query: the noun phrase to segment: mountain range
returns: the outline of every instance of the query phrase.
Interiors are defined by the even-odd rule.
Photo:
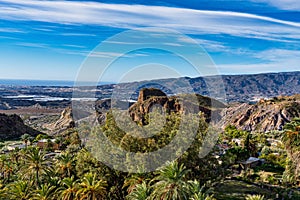
[[[270,73],[258,74],[236,75],[226,75],[214,76],[191,78],[187,77],[177,78],[162,79],[129,83],[122,83],[117,85],[117,88],[137,88],[133,96],[137,100],[139,91],[141,88],[148,87],[154,87],[162,90],[168,94],[172,94],[172,89],[176,86],[181,84],[182,86],[180,89],[183,93],[188,93],[190,86],[194,92],[201,95],[210,96],[212,91],[210,91],[205,81],[207,79],[212,80],[215,85],[223,87],[226,97],[226,102],[256,102],[263,98],[270,98],[280,96],[290,96],[300,93],[300,71],[295,72],[290,72]],[[115,85],[111,85],[110,89],[116,88]],[[99,86],[99,88],[104,88],[109,86]],[[187,84],[182,84],[183,83],[189,83]]]

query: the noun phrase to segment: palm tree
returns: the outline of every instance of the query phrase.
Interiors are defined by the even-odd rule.
[[[300,135],[299,137],[300,129],[300,118],[295,118],[294,120],[289,123],[287,123],[284,127],[284,133],[282,137],[282,140],[288,148],[298,147],[300,142]]]
[[[55,186],[51,186],[50,184],[44,184],[42,185],[41,186],[41,187],[33,192],[34,193],[32,199],[33,200],[52,200],[57,199],[56,197],[55,188],[56,190]]]
[[[171,200],[176,199],[180,200],[184,199],[188,199],[188,192],[186,189],[187,185],[186,187],[185,177],[189,171],[182,165],[179,166],[177,162],[172,162],[167,166],[160,170],[160,171],[157,177],[153,179],[153,181],[157,181],[153,186],[152,185],[153,191],[150,196],[151,199],[166,200]]]
[[[19,161],[22,155],[23,155],[21,150],[15,150],[11,152],[10,152],[9,156],[14,163],[18,166],[19,165]]]
[[[286,172],[291,171],[291,174],[293,174],[295,178],[299,178],[298,177],[300,173],[300,164],[299,166],[300,158],[300,118],[295,118],[295,119],[285,125],[282,137],[282,142],[284,143],[290,162],[291,160],[290,165],[287,165],[286,170]]]
[[[53,186],[57,189],[61,187],[61,181],[60,177],[56,176],[58,175],[56,174],[52,171],[49,172],[51,173],[47,173],[47,175],[44,180],[44,181],[52,186]]]
[[[251,195],[253,196],[249,195],[246,197],[246,200],[264,200],[264,196],[258,195]]]
[[[30,191],[31,186],[32,185],[25,181],[18,181],[13,183],[8,186],[8,190],[7,192],[10,200],[11,199],[26,200],[30,199],[31,195],[31,189]]]
[[[209,195],[204,192],[204,186],[201,186],[199,182],[196,180],[192,181],[188,181],[187,188],[187,189],[189,192],[190,197],[189,200],[215,200],[215,198],[213,198],[213,195]]]
[[[27,145],[29,140],[31,136],[28,134],[26,133],[21,136],[21,140],[24,142],[25,146],[26,149],[27,147]]]
[[[131,175],[124,180],[124,183],[122,189],[127,188],[127,190],[128,194],[132,192],[136,186],[144,182],[146,182],[152,179],[148,176],[151,174],[133,174]]]
[[[60,155],[57,159],[57,164],[56,162],[57,168],[59,173],[62,174],[62,177],[71,177],[72,172],[75,170],[75,166],[76,162],[72,155],[68,153],[67,153]]]
[[[150,190],[145,182],[143,181],[142,183],[135,186],[134,188],[126,197],[127,200],[147,200],[150,195]]]
[[[40,176],[48,171],[50,168],[49,164],[44,155],[44,153],[37,148],[29,148],[27,152],[24,160],[25,162],[23,167],[22,170],[24,174],[30,177],[35,177],[35,184],[37,188],[40,186]]]
[[[15,167],[13,163],[9,157],[5,156],[4,158],[3,156],[2,165],[1,163],[2,167],[1,165],[2,171],[2,175],[4,180],[9,183],[11,178],[12,173],[13,175],[14,167]]]
[[[217,199],[213,198],[213,195],[210,196],[200,192],[198,193],[197,193],[193,195],[188,199],[191,200],[215,200]]]
[[[10,182],[11,174],[12,176],[14,167],[12,162],[10,161],[9,161],[5,163],[5,172],[4,170],[5,174],[4,172],[5,175],[4,175],[6,178],[7,182]]]
[[[96,175],[97,174],[88,173],[83,177],[82,181],[79,185],[80,188],[79,189],[76,194],[79,199],[92,200],[102,199],[106,193],[106,188],[107,184],[106,181],[102,180],[97,180]]]
[[[58,199],[65,200],[74,200],[76,196],[76,194],[78,190],[78,181],[74,180],[74,179],[73,175],[72,177],[64,178],[61,182],[63,187],[59,188],[60,194],[60,198]]]

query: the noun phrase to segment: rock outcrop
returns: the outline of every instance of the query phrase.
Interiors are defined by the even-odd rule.
[[[19,139],[22,135],[27,133],[28,134],[34,137],[41,133],[40,132],[29,127],[30,126],[25,125],[22,119],[17,115],[12,115],[0,114],[0,139],[3,140],[8,140]]]
[[[165,93],[158,89],[154,88],[144,88],[139,91],[138,102],[142,102],[152,97],[167,97],[167,95]]]
[[[146,125],[146,118],[147,114],[151,112],[154,107],[158,107],[164,110],[168,115],[172,112],[178,113],[187,112],[193,112],[194,110],[201,111],[205,116],[208,122],[209,120],[210,122],[212,114],[217,114],[213,117],[217,116],[219,120],[220,115],[218,114],[220,109],[226,108],[226,105],[219,101],[203,96],[199,95],[193,96],[197,102],[188,101],[191,99],[191,95],[187,94],[182,96],[172,96],[168,97],[165,93],[158,89],[152,88],[144,88],[139,91],[138,102],[113,101],[110,99],[100,100],[96,102],[97,119],[99,124],[103,125],[105,123],[106,117],[107,112],[112,108],[119,108],[122,110],[128,110],[128,112],[133,121]],[[184,101],[186,105],[183,105],[181,99],[188,99]]]
[[[211,120],[212,113],[219,109],[227,107],[222,103],[216,100],[211,99],[200,95],[196,95],[195,101],[190,100],[195,96],[188,95],[167,97],[167,95],[160,90],[151,88],[152,89],[142,89],[139,93],[138,101],[129,108],[129,113],[133,121],[138,122],[145,125],[146,123],[146,116],[151,110],[154,106],[158,107],[162,109],[168,114],[172,112],[179,113],[190,113],[188,112],[194,113],[194,111],[200,111],[204,114],[207,121]],[[183,102],[182,99],[186,99]],[[211,106],[215,106],[214,108]]]
[[[56,122],[45,126],[45,128],[49,130],[51,135],[56,135],[63,132],[68,129],[73,128],[75,127],[75,123],[73,119],[72,113],[72,109],[69,107],[68,107],[62,111],[60,118]]]
[[[97,116],[97,120],[100,125],[103,125],[105,123],[106,119],[106,114],[111,107],[111,99],[106,99],[104,100],[100,100],[96,102],[96,108]]]
[[[239,129],[250,131],[262,132],[266,132],[274,130],[282,130],[283,126],[294,118],[296,117],[300,117],[300,95],[296,95],[289,97],[276,97],[272,99],[268,100],[261,100],[256,104],[252,105],[245,103],[237,103],[230,106],[226,109],[224,109],[222,114],[223,118],[220,124],[223,128],[230,124],[235,126]]]
[[[6,102],[4,102],[0,100],[0,110],[7,110],[15,108],[13,107],[12,107]]]

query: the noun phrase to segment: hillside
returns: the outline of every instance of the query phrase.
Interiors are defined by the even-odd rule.
[[[48,124],[44,124],[43,128],[45,128],[50,135],[56,135],[61,133],[70,128],[74,128],[75,127],[75,123],[73,119],[72,109],[70,107],[66,107],[61,113],[60,118],[56,121],[52,123]]]
[[[162,108],[168,113],[173,112],[178,113],[192,109],[198,109],[203,112],[208,122],[212,114],[219,120],[219,126],[224,128],[228,125],[233,125],[240,129],[250,131],[266,132],[276,130],[281,130],[285,124],[289,122],[294,118],[300,116],[300,95],[284,96],[275,97],[267,100],[263,99],[254,104],[248,103],[233,103],[226,105],[218,101],[201,95],[197,95],[199,105],[190,104],[183,109],[182,105],[179,102],[177,96],[168,96],[160,90],[151,88],[153,89],[143,89],[139,91],[138,101],[135,103],[117,102],[119,108],[127,109],[132,120],[141,124],[147,124],[146,119],[148,114],[155,105]],[[99,123],[104,125],[106,118],[106,114],[111,107],[112,102],[109,98],[105,100],[100,100],[96,102],[97,118]],[[65,121],[70,121],[70,115],[64,116],[63,114],[61,118],[56,124],[60,124]],[[62,123],[66,125],[70,123]],[[197,108],[193,106],[199,106]]]
[[[26,133],[32,136],[37,136],[40,132],[37,131],[24,124],[23,120],[17,115],[11,115],[1,114],[0,112],[0,139],[3,140],[8,140],[19,139],[22,135]]]
[[[257,103],[252,105],[247,103],[236,103],[231,105],[227,108],[223,110],[221,124],[220,122],[221,127],[225,128],[225,126],[230,124],[235,126],[239,129],[250,131],[254,131],[265,132],[275,130],[282,130],[283,126],[294,118],[296,117],[300,117],[300,95],[296,95],[292,96],[285,96],[277,97],[267,100],[261,100]]]

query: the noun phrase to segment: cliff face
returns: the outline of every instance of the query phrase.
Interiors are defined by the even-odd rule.
[[[208,121],[210,121],[213,110],[224,108],[226,106],[222,103],[200,95],[196,95],[198,102],[187,101],[187,99],[192,98],[188,95],[182,96],[181,97],[175,96],[167,97],[167,95],[161,91],[157,89],[142,89],[139,93],[138,101],[129,108],[129,113],[133,121],[138,122],[142,124],[146,124],[146,116],[151,110],[155,106],[157,106],[164,110],[168,115],[172,112],[179,113],[188,112],[201,111],[204,115]],[[183,98],[186,99],[183,106],[182,101],[179,100]]]
[[[198,102],[194,102],[188,101],[191,97],[191,95],[178,96],[174,96],[168,97],[165,93],[158,89],[150,88],[151,89],[146,88],[139,91],[138,101],[134,103],[130,102],[118,101],[113,101],[113,102],[109,99],[104,100],[100,100],[96,102],[97,117],[98,123],[104,125],[106,118],[106,114],[111,107],[115,107],[120,108],[123,110],[128,110],[128,112],[133,121],[146,125],[147,114],[149,114],[154,107],[158,107],[168,114],[172,112],[179,113],[186,112],[194,112],[195,109],[202,112],[208,121],[210,121],[211,115],[215,113],[214,117],[220,117],[219,110],[227,107],[223,103],[213,99],[199,95],[196,95]],[[182,105],[182,98],[187,99],[184,101],[185,105]]]
[[[24,124],[22,119],[17,115],[12,115],[0,114],[0,138],[4,140],[6,140],[19,139],[22,135],[26,133],[34,137],[41,133],[29,127]]]
[[[223,110],[222,117],[220,124],[223,128],[230,124],[235,126],[239,129],[250,131],[265,132],[275,130],[282,130],[283,126],[294,118],[296,117],[300,117],[300,95],[297,95],[289,97],[281,97],[275,98],[268,100],[261,100],[256,104],[252,105],[244,103],[240,104],[234,104]]]
[[[65,131],[66,130],[70,128],[71,128],[75,127],[75,123],[73,119],[72,113],[72,109],[69,107],[67,107],[67,108],[63,110],[59,119],[59,120],[52,124],[49,124],[45,126],[50,132],[51,135],[55,135]]]
[[[144,88],[139,91],[138,102],[142,102],[150,98],[155,96],[156,97],[167,97],[167,95],[165,93],[158,89],[152,88]]]

